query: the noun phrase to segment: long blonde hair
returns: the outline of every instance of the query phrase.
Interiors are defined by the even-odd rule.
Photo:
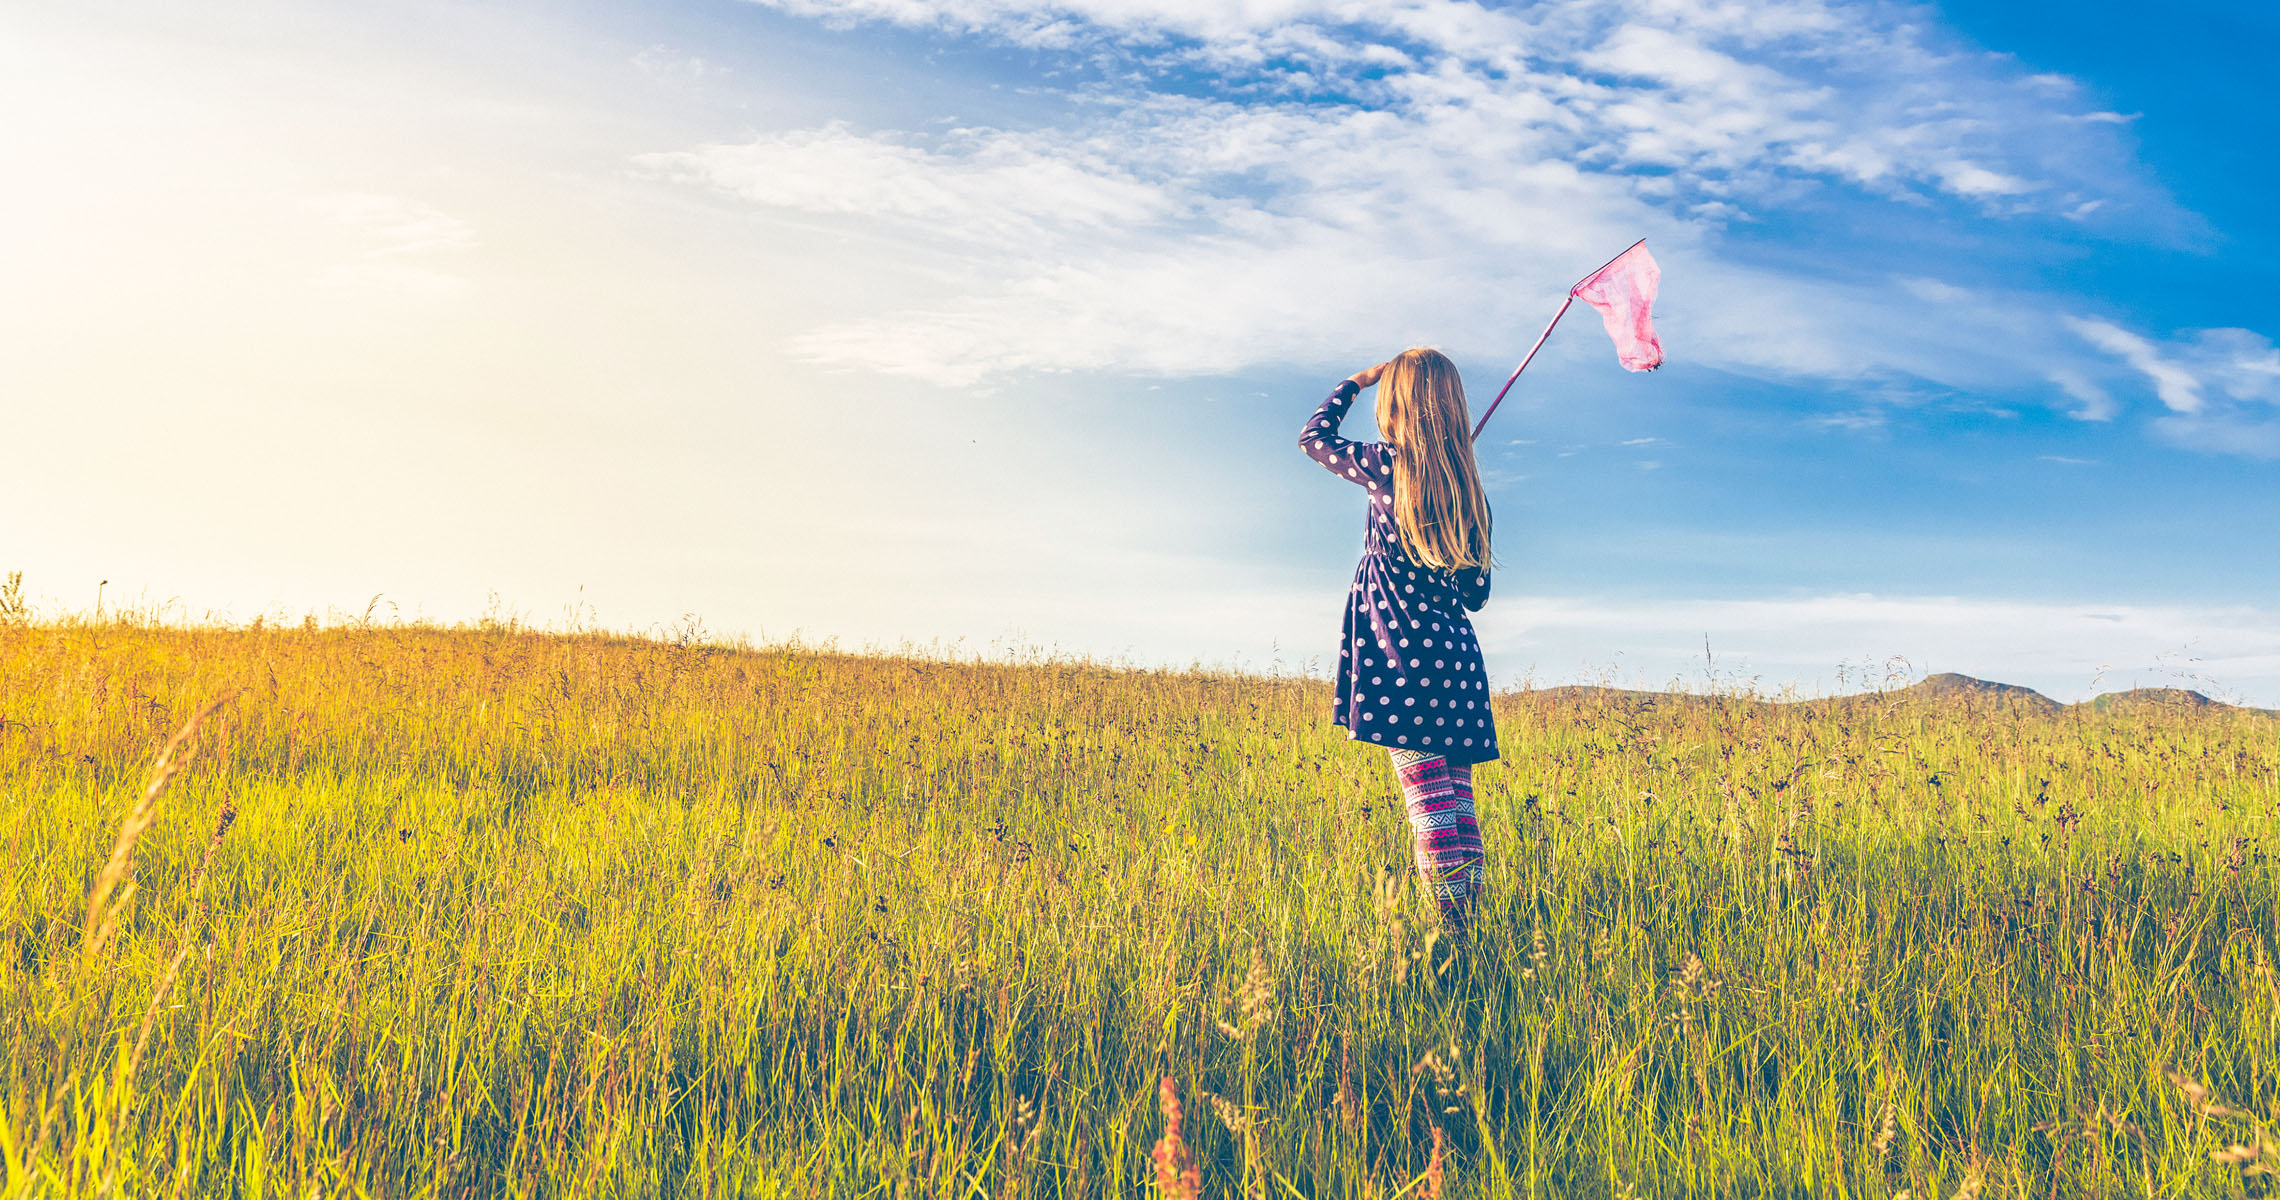
[[[1393,447],[1393,513],[1405,552],[1415,563],[1438,570],[1490,567],[1492,518],[1473,455],[1469,416],[1461,380],[1454,364],[1437,350],[1415,347],[1392,359],[1377,387],[1377,421],[1381,436]]]

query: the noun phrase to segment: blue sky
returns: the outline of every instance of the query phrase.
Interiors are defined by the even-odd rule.
[[[0,12],[0,97],[39,117],[0,136],[26,182],[0,201],[0,247],[19,268],[1,294],[0,396],[18,433],[0,558],[53,607],[86,607],[95,586],[190,616],[348,610],[464,619],[495,603],[538,619],[654,628],[696,613],[717,631],[985,650],[1024,643],[1137,662],[1303,666],[1326,649],[1360,534],[1359,503],[1294,451],[1295,428],[1334,379],[1418,341],[1450,351],[1483,405],[1575,277],[1641,235],[1663,263],[1663,372],[1625,374],[1587,313],[1563,325],[1482,440],[1504,567],[1480,632],[1501,680],[1733,681],[1826,692],[1906,663],[2025,683],[2067,699],[2118,686],[2177,683],[2280,706],[2280,360],[2269,147],[2280,142],[2256,69],[2280,44],[2268,6],[1919,6],[1575,0],[1511,9],[1447,0],[1364,5],[1323,0],[743,0],[676,4],[227,4],[209,11]]]

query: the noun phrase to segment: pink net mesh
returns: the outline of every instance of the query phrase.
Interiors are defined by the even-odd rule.
[[[1652,322],[1651,309],[1659,287],[1660,269],[1642,241],[1573,288],[1571,294],[1596,308],[1625,368],[1635,371],[1650,371],[1662,365],[1663,353]]]

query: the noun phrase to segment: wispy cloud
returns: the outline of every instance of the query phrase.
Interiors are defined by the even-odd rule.
[[[2061,367],[2048,372],[2048,380],[2078,404],[2068,415],[2082,421],[2103,422],[2112,420],[2119,411],[2119,406],[2110,393],[2077,370]]]
[[[2115,357],[2143,378],[2169,412],[2151,423],[2156,433],[2176,444],[2193,449],[2258,458],[2280,458],[2280,351],[2268,337],[2250,330],[2231,328],[2207,329],[2159,342],[2099,318],[2068,318],[2068,325],[2087,341]]]
[[[1912,190],[2061,212],[2091,197],[2164,205],[2138,172],[2112,173],[2128,159],[2119,142],[2080,131],[2115,115],[2083,109],[2071,78],[2030,74],[1945,36],[1937,22],[1912,5],[1775,0],[1745,5],[1661,0],[1571,0],[1500,9],[1468,0],[1406,0],[1380,5],[1324,0],[757,0],[770,7],[835,23],[882,22],[1112,60],[1131,76],[1199,68],[1227,92],[1333,94],[1380,109],[1455,102],[1496,107],[1515,135],[1551,138],[1561,151],[1599,165],[1687,170],[1681,184],[1704,185],[1715,175],[1788,171],[1837,177],[1897,193]]]
[[[1915,9],[1793,1],[1749,6],[1581,0],[1501,10],[1463,0],[1182,2],[1162,0],[764,0],[774,8],[835,24],[878,22],[1033,48],[1106,80],[1062,94],[1059,110],[1031,129],[863,130],[841,123],[647,155],[638,164],[656,177],[709,188],[775,214],[886,241],[904,305],[822,319],[792,344],[816,361],[966,385],[1012,372],[1105,369],[1184,375],[1309,360],[1326,344],[1415,339],[1503,348],[1543,305],[1519,280],[1550,287],[1642,232],[1671,268],[1665,322],[1692,362],[1735,370],[1852,379],[1905,374],[1956,388],[2040,384],[2041,372],[2005,355],[2020,339],[1896,304],[1891,281],[1750,266],[1722,243],[1726,225],[1834,185],[1886,202],[1963,204],[1990,213],[2064,213],[2106,202],[2146,222],[2174,212],[2105,124],[2085,121],[2073,86],[1947,42]]]
[[[2151,381],[2161,402],[2174,412],[2197,413],[2203,406],[2199,380],[2195,375],[2167,359],[2146,339],[2103,320],[2083,318],[2068,318],[2067,324],[2091,344],[2121,358]]]
[[[663,86],[685,88],[696,86],[709,79],[731,74],[732,69],[693,54],[682,53],[661,43],[644,48],[630,59],[630,63],[641,73]]]
[[[474,249],[481,243],[469,223],[422,203],[389,194],[343,193],[318,197],[314,206],[326,222],[349,230],[359,244],[350,259],[319,271],[315,282],[326,288],[366,290],[414,296],[442,297],[459,294],[468,287],[468,279],[424,261],[435,255]]]
[[[342,193],[319,198],[318,208],[330,222],[360,231],[371,239],[362,254],[367,258],[383,258],[472,248],[480,244],[472,227],[464,221],[429,206],[398,196],[364,193]]]

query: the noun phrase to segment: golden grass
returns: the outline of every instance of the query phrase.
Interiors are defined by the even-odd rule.
[[[1134,1196],[1188,1168],[1204,1196],[2244,1196],[2265,1185],[2280,1121],[2280,989],[2270,825],[2280,801],[2280,722],[2237,712],[2065,711],[1868,697],[1800,706],[1594,693],[1497,697],[1507,758],[1476,773],[1491,868],[1476,942],[1437,946],[1407,880],[1406,828],[1386,764],[1328,724],[1326,686],[1302,679],[1114,670],[1079,662],[958,663],[484,628],[200,629],[68,620],[0,626],[0,1169],[6,1194]],[[1151,1160],[1181,1099],[1188,1115],[1176,1155]]]

